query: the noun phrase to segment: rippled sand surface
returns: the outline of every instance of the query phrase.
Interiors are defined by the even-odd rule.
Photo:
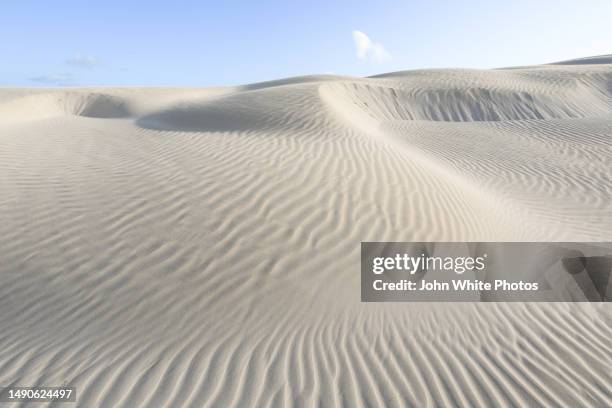
[[[612,57],[600,57],[561,64],[493,70],[427,70],[393,73],[370,78],[313,76],[221,89],[2,89],[0,97],[0,385],[75,385],[79,407],[276,406],[540,406],[603,407],[612,405],[612,309],[608,304],[360,303],[360,241],[612,241]]]

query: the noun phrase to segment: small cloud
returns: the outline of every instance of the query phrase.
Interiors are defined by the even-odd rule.
[[[99,65],[100,61],[95,57],[78,54],[78,55],[65,61],[67,64],[75,67],[87,69],[91,69]]]
[[[30,81],[44,84],[57,85],[66,85],[72,83],[74,79],[73,75],[69,73],[64,73],[58,74],[45,75],[29,78]]]
[[[358,30],[354,30],[352,33],[358,59],[369,59],[375,62],[380,63],[390,60],[391,56],[385,49],[383,45],[372,41],[368,35]]]

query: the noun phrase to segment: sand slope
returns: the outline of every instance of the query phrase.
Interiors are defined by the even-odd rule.
[[[212,406],[612,406],[612,308],[601,304],[363,304],[359,303],[359,241],[371,240],[612,241],[612,62],[608,56],[551,65],[494,70],[430,70],[399,72],[366,79],[318,75],[226,89],[4,89],[0,98],[0,385],[76,385],[80,406]]]

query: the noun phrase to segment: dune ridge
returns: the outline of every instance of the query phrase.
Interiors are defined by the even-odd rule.
[[[470,303],[362,304],[359,299],[359,242],[364,241],[611,241],[612,233],[612,65],[606,56],[589,61],[495,70],[418,70],[363,78],[312,76],[220,89],[0,89],[0,385],[75,385],[80,406],[228,406],[573,406],[600,407],[612,405],[612,310],[608,304],[474,304]]]

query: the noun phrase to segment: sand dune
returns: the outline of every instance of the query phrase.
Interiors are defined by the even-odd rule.
[[[436,303],[360,304],[359,253],[360,241],[458,240],[491,241],[612,241],[612,60],[606,56],[547,65],[494,70],[429,70],[398,72],[369,78],[313,76],[221,89],[1,89],[0,95],[0,385],[76,385],[79,406],[237,406],[612,406],[612,309],[606,304],[440,304]]]

